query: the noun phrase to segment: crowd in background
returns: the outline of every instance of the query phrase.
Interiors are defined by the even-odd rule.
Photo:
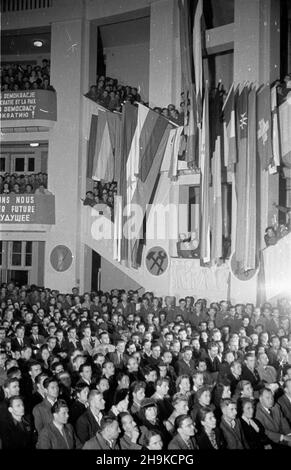
[[[96,85],[92,85],[86,96],[111,111],[116,111],[121,112],[123,103],[128,102],[133,104],[140,102],[146,106],[150,105],[146,102],[143,102],[137,88],[128,85],[124,86],[118,83],[118,80],[110,77],[101,76],[97,77]],[[181,109],[180,113],[173,104],[169,104],[166,108],[156,107],[153,108],[154,111],[165,116],[165,117],[182,126],[184,122],[184,106],[183,95],[182,97],[182,101],[180,105]]]
[[[97,204],[104,204],[108,206],[113,210],[114,204],[114,197],[117,193],[117,183],[113,181],[114,182],[110,182],[94,181],[95,185],[92,191],[87,191],[85,199],[83,200],[83,204],[93,207]]]
[[[251,303],[232,305],[227,301],[213,302],[208,305],[205,299],[181,298],[176,303],[173,297],[159,298],[148,292],[140,296],[139,292],[114,289],[110,292],[88,292],[81,295],[77,286],[67,295],[51,289],[25,286],[17,287],[11,282],[0,287],[0,436],[2,449],[34,448],[43,449],[177,449],[277,449],[291,446],[291,301],[285,298],[279,299],[275,306],[268,303],[256,307]]]
[[[40,173],[21,174],[15,173],[10,174],[6,172],[4,175],[0,175],[0,194],[33,194],[31,193],[40,194],[52,194],[47,188],[47,183],[48,177],[47,173],[38,172]]]
[[[46,90],[54,91],[54,88],[50,84],[50,62],[46,59],[42,59],[42,66],[38,65],[31,65],[29,64],[25,65],[16,63],[4,65],[0,67],[1,89],[2,92],[8,91],[33,90],[41,89]]]

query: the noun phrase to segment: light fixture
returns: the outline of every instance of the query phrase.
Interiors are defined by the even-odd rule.
[[[39,143],[37,142],[31,142],[30,145],[30,147],[39,147]]]
[[[44,44],[42,40],[35,40],[33,43],[34,46],[37,47],[42,47],[43,45]]]

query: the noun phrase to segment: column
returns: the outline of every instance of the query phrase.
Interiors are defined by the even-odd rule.
[[[181,70],[179,40],[179,25],[178,6],[176,0],[160,0],[151,4],[150,17],[150,62],[149,85],[149,103],[151,107],[157,106],[164,107],[171,103],[175,104],[179,109],[181,88]]]
[[[84,27],[82,18],[63,22],[53,23],[51,29],[51,82],[57,91],[57,108],[58,112],[57,121],[51,132],[49,142],[48,171],[50,188],[56,198],[56,225],[52,227],[48,235],[45,252],[45,285],[51,288],[56,288],[63,292],[70,292],[73,286],[78,284],[79,276],[78,258],[79,254],[78,237],[78,224],[80,208],[79,169],[80,146],[81,108],[82,93],[86,90],[82,88],[83,69]],[[57,245],[65,245],[70,249],[73,255],[73,261],[70,267],[64,272],[56,272],[50,264],[50,256],[52,249]]]

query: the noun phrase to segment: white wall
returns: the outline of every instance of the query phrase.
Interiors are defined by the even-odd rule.
[[[140,93],[143,100],[148,102],[149,94],[149,43],[133,44],[127,44],[120,46],[113,46],[104,48],[104,52],[106,55],[106,75],[118,79],[119,83],[123,85],[129,85],[135,87],[140,87]]]

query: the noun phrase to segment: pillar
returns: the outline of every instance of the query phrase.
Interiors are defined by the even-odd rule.
[[[150,63],[149,86],[149,103],[151,107],[157,106],[164,107],[171,103],[175,104],[179,109],[181,88],[181,70],[179,40],[179,25],[178,6],[176,0],[160,0],[151,4],[150,15]]]

